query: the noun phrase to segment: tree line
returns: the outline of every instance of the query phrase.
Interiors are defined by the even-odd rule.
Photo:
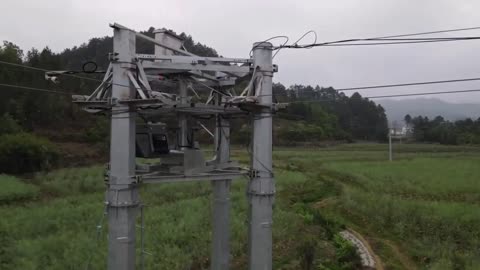
[[[469,144],[480,144],[480,118],[474,120],[470,118],[467,118],[463,120],[451,121],[445,120],[441,115],[431,119],[425,116],[417,116],[412,118],[410,115],[406,115],[404,119],[407,126],[413,129],[412,135],[415,140],[419,142],[424,142],[446,144],[452,145]]]

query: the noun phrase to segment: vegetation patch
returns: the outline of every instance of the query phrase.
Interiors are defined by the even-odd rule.
[[[33,199],[37,197],[39,193],[39,189],[35,186],[30,184],[25,183],[17,178],[12,176],[4,175],[0,175],[0,204],[6,204]]]
[[[59,155],[55,146],[46,139],[42,138],[26,133],[18,133],[16,134],[9,134],[0,136],[0,172],[5,173],[13,173],[15,174],[32,172],[42,170],[48,170],[54,167],[59,162]]]
[[[277,191],[274,209],[273,242],[274,269],[293,270],[302,269],[334,269],[351,270],[360,268],[360,258],[351,244],[338,236],[347,226],[362,234],[387,269],[477,269],[480,265],[480,244],[478,190],[480,153],[469,148],[449,146],[396,145],[396,161],[388,162],[387,145],[369,145],[363,144],[332,147],[304,148],[280,148],[274,152],[275,176]],[[29,203],[30,199],[14,200],[0,206],[0,239],[2,243],[0,250],[0,269],[86,269],[99,269],[105,266],[107,243],[103,201],[104,197],[103,166],[94,166],[37,173],[27,184],[17,178],[14,182],[36,189],[32,198],[48,198]],[[145,222],[145,269],[208,269],[210,264],[211,224],[211,186],[209,182],[151,185],[143,185],[141,189]],[[248,207],[245,192],[246,180],[241,178],[233,181],[231,192],[231,233],[232,269],[247,269]],[[235,159],[246,160],[246,150],[234,150]],[[140,228],[137,228],[137,245],[140,259]]]

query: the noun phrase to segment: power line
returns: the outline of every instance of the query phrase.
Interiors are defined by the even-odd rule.
[[[50,70],[42,68],[38,68],[21,64],[13,63],[12,62],[0,61],[1,64],[9,65],[19,67],[45,72],[55,72],[52,70]],[[68,76],[81,79],[89,80],[93,81],[102,82],[102,80],[98,79],[80,76],[72,74],[61,74],[64,76]]]
[[[475,92],[480,92],[480,89],[471,89],[467,90],[455,90],[451,91],[429,92],[412,93],[404,94],[393,94],[389,95],[373,96],[365,96],[361,98],[364,98],[372,99],[383,98],[398,97],[419,96],[433,95],[448,94],[468,93]],[[293,101],[289,102],[284,102],[287,103],[312,103],[327,102],[338,101],[338,99],[319,99],[317,100]]]
[[[270,41],[274,39],[282,38],[286,40],[285,41],[282,45],[279,46],[285,46],[287,42],[288,44],[289,38],[288,36],[280,35],[278,36],[274,36],[267,39],[261,42],[257,45],[252,48],[249,53],[249,56],[252,57],[253,50],[259,46],[263,43]]]
[[[46,89],[41,88],[29,87],[25,86],[8,84],[0,83],[0,86],[15,88],[26,90],[35,91],[52,93],[59,94],[67,95],[71,95],[71,93],[59,91]]]
[[[426,32],[412,33],[408,34],[392,35],[388,36],[378,37],[376,38],[394,38],[401,37],[414,36],[425,35],[443,33],[454,32],[472,30],[476,30],[480,29],[480,25],[479,27],[461,28],[445,30],[434,31]]]
[[[394,94],[390,95],[372,96],[368,96],[362,98],[372,99],[383,98],[398,97],[419,96],[431,95],[448,94],[468,93],[475,92],[480,92],[480,89],[472,89],[468,90],[458,90],[452,91],[430,92],[413,93],[405,94]],[[8,87],[26,90],[43,92],[59,94],[67,95],[71,95],[70,93],[52,90],[40,88],[29,87],[25,86],[15,85],[0,83],[0,86]],[[310,103],[327,102],[334,101],[337,99],[325,99],[321,100],[299,101],[286,102],[289,103]]]
[[[18,67],[45,72],[55,72],[54,70],[50,70],[46,69],[33,67],[21,64],[13,63],[12,62],[0,61],[0,64],[4,64]],[[75,78],[88,80],[98,82],[103,82],[103,80],[99,79],[92,78],[75,75],[73,74],[63,73],[59,75],[65,76],[69,76]],[[109,81],[108,85],[112,85],[124,87],[131,87],[128,85],[126,85],[110,82]]]
[[[472,40],[476,40],[480,39],[480,37],[470,37],[472,38],[464,39],[465,38],[457,39],[445,39],[423,40],[407,41],[389,42],[375,42],[359,43],[331,44],[308,46],[304,48],[307,48],[321,46],[329,47],[333,47],[360,46],[370,46],[387,45],[391,45],[412,44],[430,43],[447,42],[457,41]],[[379,41],[383,41],[380,38]]]
[[[356,90],[375,89],[382,88],[401,87],[419,85],[439,84],[446,83],[464,82],[469,81],[475,81],[480,80],[480,76],[476,78],[455,79],[449,80],[430,81],[420,82],[404,83],[396,84],[376,85],[370,86],[366,86],[354,87],[344,88],[334,89],[337,91],[351,91]]]
[[[455,79],[447,80],[430,81],[418,82],[405,83],[395,84],[376,85],[368,86],[350,87],[346,88],[334,88],[332,89],[338,92],[343,91],[365,90],[372,89],[386,88],[401,87],[409,86],[437,84],[461,82],[476,81],[480,80],[480,77],[476,77],[474,78]],[[282,96],[287,97],[289,96],[285,94],[281,95],[277,94],[273,94],[271,95],[257,95],[260,96]]]
[[[321,47],[344,46],[359,46],[382,45],[387,45],[410,44],[429,43],[446,42],[457,41],[476,40],[480,39],[480,37],[474,36],[470,37],[466,37],[444,38],[435,38],[395,39],[370,38],[360,39],[353,39],[334,41],[330,42],[316,43],[300,45],[297,44],[280,46],[273,48],[276,50],[283,48],[298,49],[307,49],[315,47]],[[362,43],[350,43],[352,42],[364,42]],[[375,40],[377,42],[371,42]]]
[[[449,94],[463,93],[476,92],[480,92],[480,89],[472,89],[470,90],[463,90],[451,91],[431,92],[412,93],[408,94],[395,94],[391,95],[373,96],[366,97],[364,98],[374,99],[379,98],[398,97],[417,96],[430,95]]]
[[[309,44],[299,45],[296,43],[291,44],[293,45],[288,45],[276,47],[273,49],[288,48],[310,48],[320,46],[347,46],[370,45],[390,45],[407,43],[408,44],[417,43],[438,42],[467,40],[478,39],[478,37],[469,37],[453,38],[449,37],[441,38],[426,38],[418,39],[415,41],[412,40],[403,42],[393,42],[361,43],[349,45],[340,45],[340,43],[346,43],[362,41],[380,41],[395,38],[415,36],[443,33],[463,31],[480,29],[480,26],[478,27],[461,28],[444,30],[424,32],[404,34],[383,36],[379,37],[370,38],[352,39],[347,39],[330,42],[316,43],[316,42]]]

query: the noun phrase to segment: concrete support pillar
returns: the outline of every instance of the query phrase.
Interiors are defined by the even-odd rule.
[[[135,236],[135,221],[138,210],[139,201],[138,188],[134,183],[135,169],[135,119],[136,113],[130,110],[129,106],[117,103],[112,107],[111,126],[110,165],[108,189],[106,197],[108,221],[108,255],[107,270],[135,270]],[[136,90],[131,86],[128,76],[129,70],[134,70],[134,66],[130,64],[135,57],[135,33],[129,30],[114,28],[113,47],[117,60],[112,62],[113,72],[112,99],[134,99]]]
[[[229,269],[230,259],[230,193],[231,179],[226,180],[212,181],[213,210],[212,229],[212,247],[211,270],[225,270]],[[215,142],[217,162],[220,163],[226,163],[230,161],[230,122],[221,115],[217,115],[216,124]],[[221,94],[217,94],[217,105],[222,98]]]
[[[181,113],[178,113],[178,123],[179,121],[177,140],[178,140],[177,144],[179,147],[179,149],[184,149],[191,145],[188,141],[188,123],[186,115]],[[188,99],[188,95],[187,82],[182,78],[180,78],[178,82],[179,92],[180,103],[183,104],[187,104],[188,102],[187,97]],[[190,143],[193,144],[193,142]]]
[[[391,132],[393,131],[389,130],[389,136],[388,134],[389,140],[389,161],[393,161],[393,153],[392,140],[392,136]]]
[[[272,101],[272,79],[273,75],[272,54],[272,44],[267,42],[254,43],[253,50],[253,57],[257,78],[255,88],[255,93],[258,97],[259,102],[264,108],[254,114],[253,125],[253,133],[251,147],[251,174],[247,192],[249,203],[249,247],[248,253],[250,270],[272,270],[272,210],[274,199],[275,188],[272,167],[272,115],[271,111]]]

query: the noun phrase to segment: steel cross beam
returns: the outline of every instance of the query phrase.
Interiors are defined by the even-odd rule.
[[[157,56],[158,55],[144,54],[138,54],[135,56],[139,59],[160,60],[167,60],[171,62],[186,63],[195,63],[199,64],[206,63],[212,63],[216,62],[221,63],[235,63],[248,64],[252,63],[252,59],[236,58],[210,57],[192,56],[165,55],[161,55]]]
[[[144,62],[143,66],[146,70],[153,69],[157,69],[171,71],[214,71],[230,73],[234,74],[238,74],[239,77],[244,76],[250,72],[250,66],[223,65],[219,64],[212,63],[214,64],[198,64],[194,62],[187,63],[177,62]]]

